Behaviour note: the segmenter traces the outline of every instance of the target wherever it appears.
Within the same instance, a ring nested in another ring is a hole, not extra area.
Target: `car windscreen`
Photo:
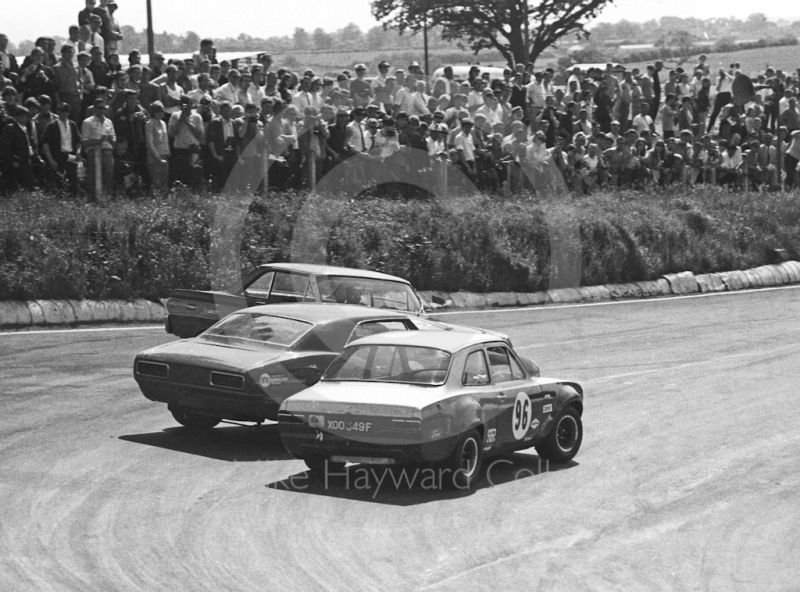
[[[201,336],[213,339],[235,339],[274,345],[289,346],[310,329],[313,325],[307,322],[288,318],[248,312],[241,312],[230,315],[207,330]]]
[[[423,385],[441,385],[445,381],[451,357],[450,353],[434,348],[397,345],[386,345],[366,344],[349,347],[337,358],[324,374],[322,380],[333,381],[352,381],[393,382]]]
[[[352,304],[418,313],[422,305],[413,290],[408,284],[387,280],[342,276],[321,276],[316,279],[320,290],[320,296],[323,302],[334,302],[344,304]]]

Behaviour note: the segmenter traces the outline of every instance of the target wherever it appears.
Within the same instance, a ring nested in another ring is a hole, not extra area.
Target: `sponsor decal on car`
[[[544,405],[543,409],[543,413],[552,413],[553,409],[553,405],[551,404],[547,404],[549,405]]]
[[[324,428],[325,424],[325,415],[309,415],[309,423],[308,421],[310,427],[319,428]]]
[[[267,373],[262,373],[259,378],[259,383],[262,388],[266,388],[272,385],[284,384],[289,382],[289,377],[285,375],[271,375]]]
[[[438,439],[442,437],[442,430],[438,428],[437,429],[431,430],[429,437],[430,440],[433,440]]]
[[[493,428],[494,429],[489,429],[487,432],[486,439],[486,443],[489,444],[494,443],[496,440],[496,436],[497,430]]]

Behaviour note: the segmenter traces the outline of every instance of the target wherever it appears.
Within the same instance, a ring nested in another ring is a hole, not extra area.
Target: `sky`
[[[192,30],[202,37],[236,37],[241,33],[261,37],[292,35],[295,27],[303,27],[309,32],[319,27],[331,33],[353,21],[365,31],[378,24],[370,13],[370,0],[292,0],[288,2],[252,0],[152,0],[154,27],[157,32],[183,33]],[[614,22],[624,19],[641,22],[666,16],[692,16],[703,19],[721,16],[743,19],[757,10],[751,0],[672,0],[668,2],[652,0],[618,0],[604,9],[597,22]],[[36,16],[25,10],[3,11],[0,29],[15,43],[25,39],[32,40],[39,36],[67,35],[68,26],[77,22],[77,13],[83,6],[83,0],[39,0],[36,4]],[[146,26],[146,0],[117,0],[119,7],[117,14],[119,21],[140,30]],[[772,3],[762,11],[773,20],[783,18],[794,20],[800,9],[792,9],[792,3]]]

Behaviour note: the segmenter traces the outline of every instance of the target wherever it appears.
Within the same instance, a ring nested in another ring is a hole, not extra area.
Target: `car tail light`
[[[400,420],[396,419],[392,421],[392,430],[409,431],[421,431],[421,421],[417,420]]]
[[[240,375],[217,372],[211,372],[210,383],[214,386],[218,386],[222,387],[242,390],[244,387],[244,377]]]
[[[137,373],[142,375],[153,376],[161,378],[165,378],[168,376],[169,368],[167,364],[154,362],[139,361],[137,364]]]

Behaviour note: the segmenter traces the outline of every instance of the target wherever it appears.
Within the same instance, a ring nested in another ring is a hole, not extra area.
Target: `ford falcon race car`
[[[535,447],[540,457],[560,464],[574,458],[582,443],[583,390],[576,382],[541,377],[535,362],[518,356],[509,344],[485,333],[420,331],[379,333],[350,343],[324,373],[317,384],[283,401],[278,416],[282,441],[289,452],[303,460],[313,472],[341,469],[349,462],[384,465],[419,463],[449,469],[454,485],[465,488],[479,476],[482,458]]]
[[[178,289],[173,291],[166,304],[168,314],[165,320],[166,332],[183,338],[194,337],[231,313],[248,307],[279,303],[315,303],[354,304],[420,314],[424,312],[423,303],[408,281],[398,277],[372,271],[312,264],[277,263],[260,266],[239,285],[231,287],[230,291],[201,291]]]
[[[278,304],[244,309],[228,316],[197,337],[161,345],[140,353],[134,360],[134,377],[145,397],[153,401],[166,403],[174,418],[185,427],[211,428],[224,419],[260,423],[268,419],[277,419],[279,405],[286,398],[317,382],[322,373],[349,341],[380,332],[395,331],[480,331],[399,312],[351,305],[293,304]],[[495,339],[507,339],[503,334],[491,333]]]

